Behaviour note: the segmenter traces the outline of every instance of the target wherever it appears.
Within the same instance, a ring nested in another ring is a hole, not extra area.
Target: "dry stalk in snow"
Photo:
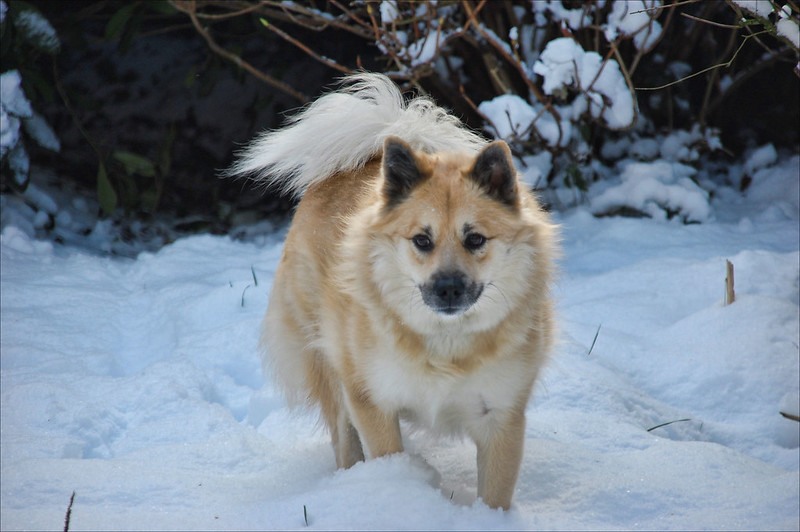
[[[732,263],[728,260],[726,260],[726,267],[725,290],[725,305],[730,305],[735,301],[734,280],[734,268]]]

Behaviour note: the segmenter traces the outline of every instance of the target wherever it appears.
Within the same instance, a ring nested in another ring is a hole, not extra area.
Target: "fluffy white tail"
[[[396,85],[385,75],[371,73],[361,73],[343,78],[344,86],[341,90],[324,95],[289,120],[288,124],[281,129],[263,133],[238,155],[239,159],[227,173],[231,175],[246,175],[270,187],[299,196],[310,186],[338,172],[358,169],[381,151],[384,140],[389,136],[396,136],[407,142],[413,149],[433,153],[440,151],[460,151],[477,152],[486,145],[487,141],[468,129],[455,117],[436,105],[428,98],[418,97],[406,102]]]

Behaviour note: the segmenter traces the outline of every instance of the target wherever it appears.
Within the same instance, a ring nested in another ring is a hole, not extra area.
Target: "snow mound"
[[[698,186],[691,178],[696,172],[693,167],[679,163],[658,160],[653,162],[634,162],[626,165],[620,176],[620,183],[612,186],[591,199],[591,210],[597,215],[605,215],[618,213],[627,209],[632,212],[640,213],[656,219],[668,219],[678,215],[686,222],[705,222],[711,217],[711,208],[708,198],[708,193]]]

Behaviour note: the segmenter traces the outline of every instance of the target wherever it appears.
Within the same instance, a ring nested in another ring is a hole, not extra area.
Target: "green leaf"
[[[159,191],[155,187],[151,187],[144,191],[139,195],[139,199],[142,206],[146,211],[153,212],[155,211],[160,197]]]
[[[169,174],[171,169],[172,157],[172,150],[176,136],[176,129],[174,123],[171,125],[166,137],[162,143],[159,151],[158,160],[158,172],[162,182]]]
[[[584,192],[588,191],[588,185],[579,167],[575,164],[571,164],[566,168],[565,184],[570,188],[575,187]]]
[[[97,181],[97,191],[100,204],[103,212],[109,215],[115,211],[117,204],[117,195],[108,177],[104,163],[100,163],[98,170]]]
[[[165,0],[152,0],[145,3],[145,5],[151,10],[161,15],[167,16],[176,14],[180,12],[171,4]]]
[[[144,17],[144,11],[137,9],[133,13],[130,19],[127,23],[121,36],[120,36],[118,48],[121,55],[125,55],[132,48],[135,37],[139,34]]]
[[[198,77],[196,66],[192,65],[188,70],[186,75],[184,79],[184,88],[191,89],[195,82]]]
[[[115,40],[119,38],[137,6],[137,3],[130,3],[119,9],[110,19],[106,26],[104,35],[106,40],[109,41]]]
[[[118,150],[113,153],[112,158],[122,164],[127,175],[140,175],[146,177],[154,177],[156,173],[155,165],[151,160],[137,154],[122,150]]]

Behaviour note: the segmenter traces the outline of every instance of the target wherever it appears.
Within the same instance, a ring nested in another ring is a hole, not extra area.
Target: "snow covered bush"
[[[22,190],[28,185],[30,163],[29,156],[25,146],[25,138],[29,138],[41,146],[50,150],[59,151],[60,143],[56,135],[43,117],[34,110],[23,89],[23,79],[19,70],[11,69],[0,74],[0,161],[2,165],[4,180],[7,173],[11,178],[11,185]],[[0,0],[0,25],[3,45],[2,52],[3,65],[19,63],[23,63],[26,55],[34,53],[57,54],[60,48],[60,43],[54,29],[46,19],[32,6],[24,2],[10,2],[10,7],[4,1]]]
[[[735,136],[714,127],[731,116],[724,107],[732,95],[761,71],[781,62],[797,63],[796,32],[800,18],[795,4],[768,0],[724,2],[639,0],[572,2],[555,0],[513,1],[414,2],[395,0],[326,4],[325,11],[295,2],[250,2],[248,6],[211,0],[201,3],[171,2],[198,23],[223,11],[228,17],[251,16],[259,19],[264,29],[341,73],[361,68],[381,70],[407,88],[429,94],[489,135],[509,142],[530,182],[551,189],[565,186],[581,191],[571,197],[583,202],[592,182],[621,176],[621,157],[696,165],[704,154],[721,149],[723,135]],[[350,65],[326,57],[323,44],[308,37],[301,43],[292,32],[344,31],[366,41],[378,52],[372,62],[360,55]],[[533,154],[549,153],[545,166],[527,168]],[[632,148],[617,156],[609,156],[613,142]],[[202,29],[203,37],[213,44],[213,31]],[[245,58],[229,53],[227,59],[246,63]],[[681,191],[693,196],[696,182]],[[568,196],[559,192],[553,201],[563,201]],[[678,182],[661,185],[684,187]]]
[[[629,209],[628,214],[639,214],[656,218],[670,218],[679,214],[685,223],[706,221],[710,215],[710,206],[708,202],[708,194],[691,179],[697,172],[695,168],[681,163],[659,160],[654,162],[633,162],[625,165],[619,178],[620,183],[609,188],[591,199],[592,212],[598,215],[619,214],[621,210]]]
[[[755,19],[750,21],[742,16],[743,23],[748,24],[755,22],[762,25],[766,31],[784,41],[794,50],[796,54],[800,53],[800,21],[797,10],[790,2],[780,7],[779,2],[760,0],[733,0],[735,5]],[[800,74],[800,61],[795,68]]]
[[[677,129],[691,130],[694,125],[707,126],[709,111],[718,109],[726,88],[735,86],[734,80],[722,83],[717,69],[733,54],[732,46],[758,30],[755,20],[737,20],[749,4],[769,6],[770,17],[783,28],[775,36],[791,34],[799,16],[791,2],[778,9],[772,2],[665,2],[654,0],[568,2],[549,0],[522,2],[412,2],[392,0],[329,5],[324,12],[295,2],[253,2],[248,9],[211,0],[198,4],[172,1],[174,6],[198,20],[222,9],[232,17],[246,14],[260,18],[266,31],[274,33],[340,72],[350,72],[359,66],[382,70],[406,87],[431,94],[472,122],[482,121],[490,135],[508,140],[519,155],[546,150],[554,155],[554,173],[562,172],[572,164],[583,164],[596,156],[607,132]],[[355,35],[374,45],[379,54],[375,62],[365,66],[360,56],[351,66],[333,62],[312,42],[301,43],[285,30],[290,27],[320,32],[332,28]],[[686,95],[683,86],[664,94],[663,89],[707,68],[707,84]],[[797,52],[789,39],[760,43],[784,59]],[[662,93],[638,92],[661,86]],[[666,105],[671,116],[661,116]],[[749,52],[736,49],[740,58]],[[766,60],[755,54],[756,64]],[[716,64],[707,61],[719,57]]]

